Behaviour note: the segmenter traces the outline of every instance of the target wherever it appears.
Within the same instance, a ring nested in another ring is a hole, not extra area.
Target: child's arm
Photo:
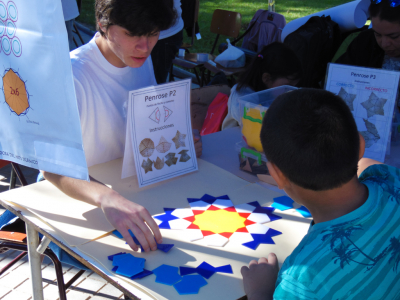
[[[264,258],[260,258],[258,262],[254,260],[249,263],[249,267],[245,266],[242,267],[241,271],[243,278],[245,292],[248,300],[272,300],[275,289],[275,285],[279,269],[278,261],[276,255],[273,253],[269,253],[268,259]]]
[[[359,160],[358,167],[357,176],[359,177],[363,171],[367,168],[372,165],[378,164],[382,164],[381,162],[368,158],[362,158]]]

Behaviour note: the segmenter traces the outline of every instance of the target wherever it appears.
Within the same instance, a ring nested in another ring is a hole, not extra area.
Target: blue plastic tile
[[[177,267],[166,265],[164,264],[153,270],[153,272],[156,276],[156,282],[159,283],[167,285],[173,285],[182,279],[178,272],[179,268]]]
[[[197,273],[205,278],[209,279],[213,274],[217,272],[228,273],[233,273],[230,265],[227,265],[218,267],[214,267],[206,262],[202,262],[197,268],[185,267],[180,267],[180,273],[182,276]]]
[[[307,218],[312,217],[311,213],[309,211],[306,207],[302,206],[301,207],[296,209],[296,211],[297,211],[305,218]]]
[[[128,277],[131,277],[143,271],[145,262],[145,259],[141,258],[134,257],[133,255],[129,254],[122,254],[120,255],[114,256],[113,261],[113,266],[117,266],[118,268],[115,272],[118,274]]]
[[[139,279],[150,275],[154,273],[153,272],[145,269],[143,269],[143,271],[129,278],[134,279]]]
[[[182,278],[182,280],[174,285],[174,287],[180,295],[196,294],[199,292],[200,288],[208,284],[206,280],[201,276],[199,275],[190,275]]]
[[[249,205],[256,207],[260,207],[261,205],[257,202],[259,201],[253,201],[255,202],[246,203]]]
[[[278,209],[282,211],[287,210],[293,208],[293,204],[294,202],[290,197],[286,196],[283,196],[279,197],[273,198],[274,202],[271,206]]]
[[[282,233],[273,229],[269,229],[266,234],[251,234],[252,238],[253,236],[254,241],[249,242],[242,244],[242,245],[254,250],[260,245],[258,244],[275,244],[273,240],[272,239],[273,236],[276,236],[282,234]]]
[[[108,256],[108,260],[113,261],[114,256],[121,255],[122,254],[126,254],[126,252],[122,252],[118,253]]]

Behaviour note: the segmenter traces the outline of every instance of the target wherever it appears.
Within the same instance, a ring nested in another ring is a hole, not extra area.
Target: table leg
[[[42,277],[41,270],[41,262],[40,255],[37,250],[39,243],[39,239],[38,232],[34,228],[30,226],[26,223],[27,242],[28,248],[28,253],[30,268],[32,288],[33,300],[44,300],[43,293]]]

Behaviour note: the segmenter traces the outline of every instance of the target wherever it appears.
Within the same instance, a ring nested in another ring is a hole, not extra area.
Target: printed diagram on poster
[[[122,179],[136,174],[141,187],[197,170],[197,161],[192,134],[190,114],[190,79],[182,81],[144,88],[130,92],[128,105],[126,139],[122,173]]]
[[[0,159],[8,160],[29,167],[79,179],[89,180],[89,176],[83,146],[79,115],[72,74],[67,34],[60,1],[44,0],[0,0],[0,119],[3,123],[0,127]]]
[[[338,64],[329,64],[325,89],[334,93],[342,98],[349,107],[356,121],[359,132],[364,137],[366,144],[365,157],[384,162],[386,152],[390,149],[390,143],[392,120],[394,110],[396,103],[399,80],[400,76],[399,72],[342,65]]]

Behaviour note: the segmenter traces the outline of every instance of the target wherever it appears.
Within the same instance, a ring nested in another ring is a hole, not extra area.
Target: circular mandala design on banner
[[[0,38],[4,35],[6,34],[6,27],[5,22],[4,22],[0,20]]]
[[[22,48],[21,43],[18,37],[14,37],[12,40],[11,45],[12,43],[12,50],[13,54],[17,57],[21,56],[22,52]]]
[[[9,1],[7,4],[7,9],[9,18],[13,21],[16,22],[18,18],[18,11],[16,6],[14,2],[13,1]]]
[[[16,30],[17,29],[15,24],[11,20],[7,20],[6,23],[6,32],[7,36],[11,39],[14,37]]]
[[[11,43],[8,37],[7,36],[3,36],[1,39],[1,45],[2,49],[6,55],[9,55],[11,52]]]
[[[0,2],[0,20],[5,21],[7,18],[7,9],[5,4],[1,1]]]

